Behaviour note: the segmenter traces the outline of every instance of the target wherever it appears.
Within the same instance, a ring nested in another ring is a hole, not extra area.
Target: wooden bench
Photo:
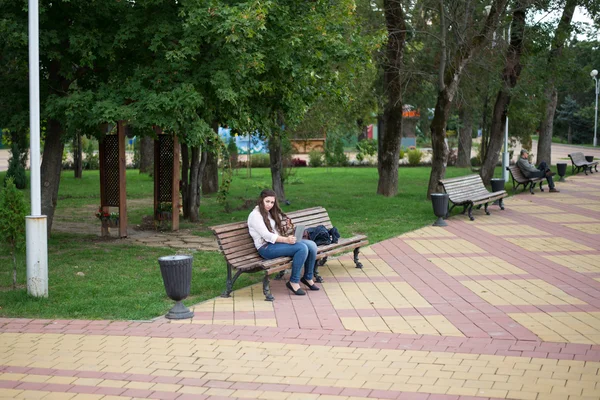
[[[516,165],[513,165],[506,168],[510,173],[512,179],[513,189],[513,193],[515,193],[518,186],[522,185],[524,186],[523,191],[529,186],[529,190],[531,194],[534,194],[533,190],[537,183],[539,182],[540,191],[544,192],[543,185],[542,187],[545,177],[539,177],[527,178],[522,172],[520,168]]]
[[[211,229],[216,236],[220,249],[225,257],[227,264],[227,277],[226,288],[221,297],[229,297],[235,282],[242,273],[264,272],[263,291],[267,301],[275,300],[270,291],[269,275],[278,272],[282,272],[291,267],[292,257],[283,257],[267,260],[260,256],[255,247],[246,222],[239,222],[211,227]],[[368,244],[367,236],[363,235],[357,235],[349,238],[340,238],[337,243],[328,245],[318,246],[317,263],[322,266],[329,256],[353,250],[356,268],[362,268],[362,264],[358,261],[359,248]],[[302,224],[307,228],[323,225],[329,230],[333,226],[326,210],[322,207],[316,207],[287,213],[295,225]]]
[[[500,209],[504,209],[503,201],[502,199],[508,195],[505,190],[494,192],[489,192],[484,185],[482,180],[479,175],[474,174],[461,177],[440,180],[439,182],[444,188],[445,192],[449,195],[449,199],[453,204],[449,210],[447,216],[455,206],[463,206],[463,215],[467,210],[470,220],[474,220],[472,213],[473,206],[481,205],[485,205],[485,213],[489,216],[488,204],[496,200],[499,200]]]
[[[593,161],[591,162],[587,161],[583,153],[581,152],[575,152],[569,154],[572,164],[572,172],[578,173],[582,168],[586,176],[588,169],[593,174],[592,166],[598,173],[597,169],[598,161]]]

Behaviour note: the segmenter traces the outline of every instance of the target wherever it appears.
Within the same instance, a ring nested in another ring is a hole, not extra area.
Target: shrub
[[[292,166],[295,167],[306,167],[307,165],[307,161],[299,158],[293,158],[292,161]]]
[[[341,139],[332,139],[326,141],[325,154],[325,159],[328,166],[348,166],[348,157],[344,154],[343,143]]]
[[[420,164],[423,154],[419,149],[413,149],[408,151],[408,159],[409,165],[414,166],[416,166]]]
[[[470,159],[471,166],[477,167],[482,165],[481,164],[479,157],[478,158],[477,156]]]
[[[82,164],[83,169],[90,170],[95,170],[99,169],[99,156],[95,153],[93,143],[92,141],[89,141],[88,145],[85,150],[85,159]]]
[[[399,152],[399,158],[400,160],[404,159],[404,158],[406,154],[406,149],[403,147],[402,146]]]
[[[13,178],[8,178],[5,182],[5,188],[0,193],[0,221],[3,221],[0,225],[0,239],[2,243],[6,243],[9,247],[13,258],[13,289],[16,289],[17,266],[16,257],[16,253],[24,248],[25,242],[25,219],[27,211],[27,205],[23,193],[18,190],[14,183]]]
[[[23,163],[21,160],[22,156],[18,146],[16,142],[13,142],[11,146],[11,156],[9,160],[9,164],[7,172],[5,176],[4,182],[5,186],[10,178],[12,178],[14,185],[19,189],[24,189],[27,185],[27,180]]]
[[[323,153],[316,150],[313,150],[309,152],[309,165],[312,167],[319,167],[323,166],[324,162],[324,157]]]
[[[254,168],[265,168],[270,166],[270,161],[269,154],[264,154],[260,153],[262,154],[255,154],[251,155],[250,159],[251,161],[251,167]]]
[[[377,141],[373,139],[365,139],[358,142],[356,146],[357,152],[356,158],[360,163],[367,157],[371,157],[375,155],[377,151]]]

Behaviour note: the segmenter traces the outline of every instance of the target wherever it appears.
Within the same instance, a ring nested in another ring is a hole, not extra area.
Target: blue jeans
[[[317,245],[312,241],[304,239],[294,244],[280,243],[271,244],[269,242],[257,250],[260,256],[266,259],[271,259],[283,256],[293,257],[292,264],[292,270],[290,280],[293,283],[300,283],[301,268],[304,266],[304,279],[312,281],[315,264],[317,251]]]

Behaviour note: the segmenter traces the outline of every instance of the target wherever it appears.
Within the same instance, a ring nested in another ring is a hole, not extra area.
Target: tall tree
[[[384,8],[388,38],[386,49],[386,59],[383,64],[385,101],[382,119],[382,128],[380,132],[378,158],[378,170],[379,176],[377,193],[390,197],[396,195],[398,190],[398,174],[399,156],[402,131],[402,117],[403,107],[402,100],[403,88],[402,83],[403,59],[407,30],[404,9],[400,0],[384,0]]]
[[[427,198],[432,193],[441,191],[439,180],[444,178],[448,153],[448,148],[446,142],[446,126],[452,103],[465,68],[477,50],[481,49],[489,40],[492,32],[496,30],[500,18],[504,13],[508,0],[496,0],[492,1],[490,8],[481,28],[477,28],[478,17],[476,18],[477,12],[481,13],[481,8],[473,7],[467,7],[463,20],[466,24],[462,41],[451,55],[447,55],[447,34],[448,26],[445,21],[446,6],[444,1],[440,0],[439,4],[441,17],[440,30],[442,45],[442,53],[440,57],[438,91],[437,99],[433,118],[430,129],[431,133],[433,153],[432,160],[432,167],[427,194]]]
[[[527,9],[531,4],[532,0],[517,0],[513,8],[512,17],[510,43],[507,50],[505,66],[502,72],[502,84],[501,88],[498,92],[492,115],[492,122],[489,140],[487,148],[480,173],[484,183],[489,183],[493,175],[498,159],[499,154],[502,146],[508,111],[511,100],[511,90],[516,86],[522,70],[521,57],[523,51]]]
[[[572,20],[575,9],[578,4],[578,0],[566,0],[563,9],[562,15],[555,31],[547,61],[547,71],[553,71],[548,74],[544,95],[546,104],[540,129],[537,153],[537,163],[544,161],[551,163],[551,148],[554,120],[558,99],[558,93],[556,87],[557,83],[554,71],[560,61],[566,41],[570,38],[572,30]]]

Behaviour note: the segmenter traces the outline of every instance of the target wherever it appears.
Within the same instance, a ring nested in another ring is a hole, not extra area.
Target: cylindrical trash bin
[[[557,163],[557,172],[560,178],[559,177],[559,182],[563,182],[565,181],[564,177],[566,173],[567,167],[567,163]]]
[[[177,302],[166,315],[166,318],[173,319],[183,319],[193,317],[194,313],[187,308],[181,301],[189,296],[191,284],[193,257],[188,255],[176,255],[172,256],[159,257],[158,261],[163,281],[167,296]]]
[[[505,180],[501,178],[493,178],[489,181],[491,182],[491,186],[492,192],[496,192],[504,190],[505,184]],[[500,205],[502,209],[503,208],[502,199],[498,200],[494,200],[493,205]]]
[[[447,226],[447,224],[443,219],[448,212],[448,204],[449,198],[448,194],[444,193],[432,193],[431,196],[434,214],[438,219],[434,222],[433,226]]]
[[[593,155],[589,156],[591,155],[586,155],[585,158],[587,162],[593,162],[594,158],[594,156]]]

